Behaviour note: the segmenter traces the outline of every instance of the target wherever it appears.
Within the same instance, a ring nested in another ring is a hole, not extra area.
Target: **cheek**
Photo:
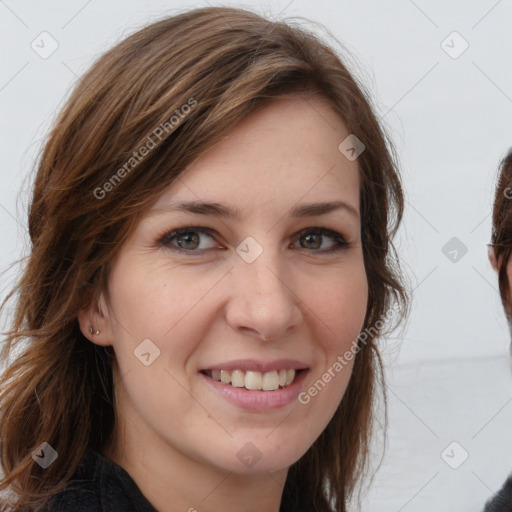
[[[174,268],[160,261],[148,262],[141,258],[132,258],[127,257],[118,261],[112,270],[109,281],[109,289],[115,317],[119,324],[123,320],[132,326],[132,330],[138,337],[147,335],[148,331],[156,332],[162,335],[162,328],[165,332],[171,329],[186,316],[189,311],[201,300],[207,289],[213,285],[212,279],[194,274],[194,270],[186,271]]]
[[[189,413],[197,414],[197,406],[186,389],[188,363],[198,344],[206,332],[205,323],[198,320],[207,318],[204,313],[205,296],[217,280],[207,276],[194,279],[190,272],[178,271],[161,264],[150,265],[141,263],[137,264],[126,258],[117,262],[110,275],[109,288],[114,320],[112,324],[114,349],[119,370],[119,387],[124,408],[144,417],[156,431],[161,425],[174,425],[178,430],[188,428]],[[162,403],[167,405],[166,411],[162,410]],[[177,410],[181,411],[179,415],[172,413]]]
[[[339,273],[330,280],[324,280],[323,285],[311,299],[308,305],[316,319],[314,323],[316,327],[315,340],[321,355],[317,371],[311,377],[299,399],[300,404],[309,405],[312,416],[322,419],[322,428],[328,423],[342,399],[349,382],[357,353],[357,341],[363,327],[367,308],[368,288],[365,270],[362,265],[353,267],[352,272]]]
[[[120,363],[130,366],[134,364],[133,352],[143,340],[150,339],[158,348],[162,354],[161,362],[172,352],[174,366],[177,361],[183,361],[192,350],[190,331],[201,330],[201,325],[196,320],[202,301],[207,293],[216,283],[215,276],[197,276],[193,269],[187,272],[165,267],[162,263],[153,265],[135,264],[126,258],[118,261],[112,270],[109,282],[110,296],[114,321],[112,322],[113,336],[112,342]]]
[[[350,273],[346,273],[324,284],[323,290],[319,290],[313,300],[311,308],[323,322],[318,324],[323,327],[328,335],[322,338],[325,342],[325,348],[331,360],[334,352],[338,355],[343,352],[355,342],[363,326],[367,308],[368,296],[368,286],[365,272],[362,266]]]

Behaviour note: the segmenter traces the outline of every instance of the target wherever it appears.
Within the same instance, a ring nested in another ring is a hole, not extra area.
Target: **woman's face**
[[[237,473],[282,471],[302,456],[326,427],[344,395],[354,363],[344,358],[363,326],[368,292],[360,235],[359,198],[360,185],[357,161],[349,161],[337,147],[350,133],[325,101],[295,97],[272,102],[234,128],[232,133],[188,168],[148,212],[113,261],[108,285],[110,301],[101,334],[94,337],[98,343],[113,345],[118,363],[116,373],[117,413],[130,450],[140,450],[141,457],[161,457],[185,465],[191,462]]]

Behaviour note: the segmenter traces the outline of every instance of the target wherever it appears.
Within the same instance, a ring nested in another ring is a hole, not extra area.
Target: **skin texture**
[[[359,199],[360,182],[357,161],[349,162],[337,147],[350,134],[340,119],[323,99],[293,97],[273,101],[238,124],[228,136],[194,163],[160,198],[151,211],[145,216],[112,263],[107,294],[102,294],[99,315],[95,306],[79,315],[82,332],[94,343],[113,346],[118,363],[114,371],[118,425],[115,442],[105,454],[124,467],[157,510],[240,511],[257,510],[278,511],[288,467],[300,458],[323,431],[344,395],[354,363],[347,364],[306,406],[297,401],[273,411],[258,412],[242,410],[211,390],[199,370],[234,359],[254,359],[265,362],[288,357],[305,362],[310,369],[302,389],[307,390],[349,349],[363,327],[368,295],[360,236]],[[224,218],[169,210],[168,203],[185,200],[224,203],[241,210],[238,218]],[[293,219],[288,212],[298,204],[338,200],[348,203],[356,213],[341,209],[316,217]],[[165,232],[196,225],[212,229],[213,235],[194,233],[163,245],[156,241]],[[150,366],[144,366],[133,354],[143,339],[149,339],[160,349],[160,355]],[[250,265],[235,250],[248,235],[255,239],[264,252]],[[350,246],[329,254],[322,251],[337,245],[330,235],[308,236],[307,229],[317,226],[341,233]],[[251,467],[246,467],[236,455],[246,443],[254,444],[262,458]],[[180,243],[197,255],[190,255],[171,250]],[[101,334],[89,334],[91,323]]]

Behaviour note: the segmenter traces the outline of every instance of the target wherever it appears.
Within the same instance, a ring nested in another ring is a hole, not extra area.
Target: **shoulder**
[[[45,507],[44,512],[74,510],[78,512],[90,512],[103,511],[101,500],[101,493],[98,484],[101,479],[100,470],[101,460],[96,452],[88,452],[82,460],[64,489],[54,495]]]
[[[512,512],[512,475],[510,475],[500,491],[493,498],[487,502],[485,507],[484,512]]]
[[[84,457],[66,487],[52,498],[45,508],[45,512],[157,512],[142,494],[127,472],[113,461],[96,452],[90,451]]]

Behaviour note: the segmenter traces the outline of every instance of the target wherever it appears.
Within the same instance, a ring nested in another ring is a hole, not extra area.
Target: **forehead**
[[[194,162],[164,194],[156,204],[156,208],[172,200],[205,201],[213,200],[231,203],[243,211],[274,208],[284,203],[288,205],[303,201],[314,201],[347,200],[357,211],[359,207],[359,172],[357,162],[348,160],[337,147],[349,134],[343,122],[326,101],[317,97],[291,97],[272,101],[243,120],[220,142]]]

